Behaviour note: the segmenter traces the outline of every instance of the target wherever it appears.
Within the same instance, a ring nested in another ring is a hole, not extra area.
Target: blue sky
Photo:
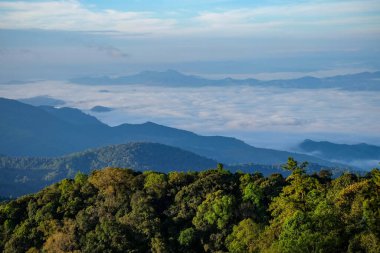
[[[44,78],[63,79],[80,75],[120,75],[149,69],[156,70],[175,69],[189,73],[213,76],[227,76],[242,77],[259,75],[278,77],[281,72],[285,78],[290,73],[297,75],[335,74],[380,70],[380,4],[378,0],[316,1],[283,1],[171,0],[73,1],[0,1],[0,73],[2,79],[29,78]]]

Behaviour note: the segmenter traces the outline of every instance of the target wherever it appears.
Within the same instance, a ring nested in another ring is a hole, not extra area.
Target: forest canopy
[[[259,173],[231,173],[220,166],[216,169],[199,172],[180,172],[160,173],[152,171],[138,172],[128,169],[110,168],[94,171],[89,175],[78,173],[74,179],[65,179],[36,193],[0,203],[0,251],[9,252],[226,252],[380,252],[380,169],[374,169],[364,176],[347,173],[333,179],[327,170],[311,175],[305,174],[306,164],[300,164],[290,158],[285,168],[292,172],[286,179],[280,174],[275,174],[265,177]]]

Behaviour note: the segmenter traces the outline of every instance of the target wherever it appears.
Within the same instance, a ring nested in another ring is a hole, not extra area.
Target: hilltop
[[[71,178],[78,172],[89,173],[94,170],[106,167],[116,167],[129,168],[142,171],[155,170],[163,172],[192,170],[193,171],[205,170],[216,166],[217,162],[178,148],[156,143],[131,143],[127,144],[113,145],[105,147],[83,151],[56,158],[28,157],[14,157],[0,156],[0,171],[1,175],[0,182],[0,196],[18,196],[30,193],[35,192],[50,184],[66,178]]]

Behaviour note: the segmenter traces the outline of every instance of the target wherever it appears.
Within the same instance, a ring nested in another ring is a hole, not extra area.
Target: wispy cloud
[[[189,14],[183,16],[171,14],[177,10],[164,12],[144,11],[128,11],[109,9],[94,9],[82,4],[78,1],[58,1],[28,2],[14,1],[0,2],[0,28],[7,29],[46,29],[57,30],[106,32],[110,34],[153,35],[159,36],[168,35],[237,36],[274,35],[278,32],[296,34],[323,34],[336,31],[344,32],[351,31],[359,32],[357,28],[361,28],[360,32],[379,33],[378,28],[380,21],[380,6],[376,0],[363,0],[361,1],[306,1],[292,4],[286,1],[282,4],[243,8],[203,10],[199,8]]]
[[[156,33],[170,30],[175,23],[175,20],[154,18],[153,13],[147,12],[130,12],[107,9],[99,11],[95,11],[88,8],[76,1],[21,2],[20,0],[13,2],[0,2],[0,8],[1,12],[0,21],[0,28],[7,29],[44,29],[57,30],[80,31],[94,31],[99,32],[103,30],[106,32],[113,31],[135,34]]]
[[[269,34],[276,32],[291,34],[316,34],[321,37],[321,33],[328,33],[332,30],[339,31],[344,31],[358,28],[355,26],[360,26],[361,30],[370,30],[367,32],[374,32],[370,29],[376,29],[380,23],[380,6],[377,1],[353,1],[339,2],[333,1],[327,2],[314,1],[293,4],[275,5],[263,7],[236,9],[216,12],[212,11],[203,12],[194,19],[201,23],[208,29],[231,32],[233,36],[247,34],[253,35],[258,34],[262,35]]]

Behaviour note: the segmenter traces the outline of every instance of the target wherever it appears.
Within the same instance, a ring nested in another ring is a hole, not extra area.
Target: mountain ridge
[[[376,160],[380,161],[380,147],[375,145],[365,144],[367,143],[351,144],[340,144],[327,141],[315,141],[307,139],[300,143],[297,147],[300,151],[313,154],[323,159],[336,160],[345,161],[350,162],[358,160]]]
[[[78,172],[89,173],[94,170],[108,167],[129,168],[140,171],[155,170],[167,173],[174,170],[183,171],[193,170],[198,171],[212,168],[216,166],[217,162],[213,160],[179,148],[157,143],[141,143],[135,143],[121,144],[89,149],[59,157],[16,157],[0,156],[0,172],[2,176],[0,179],[0,196],[21,195],[33,192],[39,190],[52,183],[57,182],[65,178],[71,178]]]
[[[208,79],[200,76],[183,74],[183,73],[173,70],[167,70],[165,71],[145,71],[135,74],[113,78],[107,76],[95,77],[81,77],[69,79],[71,82],[79,84],[104,85],[116,85],[139,84],[178,87],[188,86],[192,87],[209,86],[244,85],[249,85],[261,87],[294,88],[306,89],[327,88],[336,88],[348,90],[380,90],[380,71],[372,72],[364,72],[353,74],[342,75],[320,78],[308,76],[292,79],[280,79],[264,81],[252,78],[242,79],[227,78],[219,79]]]
[[[219,136],[203,136],[184,130],[164,126],[149,122],[141,124],[123,124],[115,127],[111,127],[88,115],[76,109],[59,109],[52,107],[35,107],[12,100],[6,99],[0,99],[0,117],[5,120],[0,121],[0,153],[12,156],[57,156],[92,148],[115,144],[121,144],[131,142],[156,142],[184,149],[205,157],[227,164],[242,163],[273,164],[282,164],[291,156],[300,161],[306,161],[328,166],[338,166],[338,164],[332,163],[316,157],[296,153],[253,147],[235,138]],[[32,115],[39,115],[39,117],[29,117]],[[74,117],[76,122],[71,122]]]
[[[149,171],[154,170],[164,173],[175,172],[202,171],[217,167],[217,161],[213,160],[179,148],[157,143],[138,142],[132,143],[106,146],[98,148],[94,148],[58,157],[12,157],[0,155],[0,196],[11,197],[19,196],[35,192],[51,184],[66,178],[72,178],[79,172],[89,174],[95,170],[107,167],[114,168],[126,168],[141,171]],[[258,172],[266,176],[272,174],[281,174],[286,177],[290,173],[282,169],[282,164],[269,165],[255,164],[245,164],[231,165],[225,164],[224,168],[233,172],[239,171],[247,173],[253,173]],[[308,165],[307,174],[318,173],[322,170],[330,170],[333,176],[338,176],[347,171],[353,172],[355,171],[336,168],[325,167],[312,163]]]

